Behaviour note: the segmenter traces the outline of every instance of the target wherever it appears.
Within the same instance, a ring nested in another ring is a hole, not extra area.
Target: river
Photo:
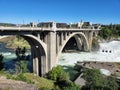
[[[85,52],[69,53],[62,53],[60,57],[59,58],[58,65],[73,65],[78,61],[93,61],[108,62],[120,62],[120,41],[112,41],[110,42],[103,43],[99,43],[100,45],[100,49],[98,51],[92,52]],[[10,49],[7,49],[3,43],[0,43],[0,53],[2,53],[4,57],[4,62],[5,62],[12,59],[16,58],[16,57],[15,53],[12,53]]]
[[[4,62],[10,61],[11,60],[17,58],[15,53],[13,53],[14,51],[12,49],[6,48],[4,43],[0,43],[0,54],[2,54],[4,56],[3,61]]]
[[[59,58],[58,64],[61,65],[73,65],[78,61],[92,61],[107,62],[120,62],[120,41],[113,41],[109,42],[103,43],[99,43],[100,45],[100,49],[98,51],[92,52],[84,52],[70,53],[62,53],[60,57]]]
[[[11,73],[16,73],[16,69],[17,71],[16,66],[17,68],[21,66],[20,65],[19,63],[20,63],[17,59],[17,57],[15,53],[15,50],[7,48],[6,48],[4,43],[0,43],[0,54],[4,55],[2,56],[4,57],[2,63],[3,61],[5,70]],[[31,69],[32,65],[31,63],[33,62],[28,62],[28,58],[30,57],[28,57],[30,54],[30,52],[25,53],[26,55],[27,56],[22,58],[25,58],[21,60],[25,60],[21,62],[25,64],[26,62],[27,66],[27,67],[29,70],[30,72],[30,69],[33,70]]]

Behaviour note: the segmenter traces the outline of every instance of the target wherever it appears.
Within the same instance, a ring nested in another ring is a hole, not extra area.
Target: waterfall
[[[100,50],[97,52],[99,52],[98,56],[101,56],[101,58],[107,61],[116,62],[120,62],[120,54],[119,56],[120,52],[120,41],[110,41],[112,42],[104,43],[100,43]]]
[[[59,59],[58,64],[63,65],[74,65],[74,63],[76,63],[78,61],[92,61],[107,62],[120,62],[120,41],[113,41],[109,42],[103,43],[99,43],[100,45],[100,49],[98,51],[94,52],[86,52],[72,53],[62,53],[61,57]]]

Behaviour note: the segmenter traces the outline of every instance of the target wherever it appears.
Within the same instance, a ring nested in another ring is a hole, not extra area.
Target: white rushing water
[[[100,43],[100,47],[99,51],[93,52],[85,52],[71,53],[62,53],[59,59],[58,64],[63,65],[73,65],[78,61],[93,61],[108,62],[120,62],[120,41],[113,41],[105,43]]]
[[[3,61],[4,62],[10,61],[17,58],[16,54],[15,53],[7,52],[3,52],[5,53],[0,53],[4,56]]]

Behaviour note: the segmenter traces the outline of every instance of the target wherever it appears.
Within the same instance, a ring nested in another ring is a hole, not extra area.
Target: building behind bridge
[[[90,28],[95,27],[96,28],[102,26],[99,24],[92,24],[92,22],[81,22],[83,21],[76,23],[72,23],[68,24],[66,23],[56,23],[56,27],[59,28]],[[53,24],[53,22],[41,22],[40,24],[39,22],[37,26],[39,27],[50,28],[51,28]]]
[[[41,22],[40,24],[39,22],[37,26],[39,27],[43,27],[48,28],[52,27],[53,23],[54,22]],[[68,27],[67,23],[56,23],[56,27],[59,28],[67,28]]]
[[[86,28],[94,29],[92,28],[96,29],[101,27],[101,25],[99,24],[92,24],[92,22],[84,22],[81,20],[80,22],[76,23],[72,23],[68,24],[63,22],[59,23],[58,21],[58,23],[53,21],[49,22],[42,22],[38,23],[34,22],[30,22],[29,24],[16,24],[4,23],[0,23],[0,26],[6,26],[4,27],[10,26],[17,27],[15,26],[20,27],[36,27],[49,28],[53,27],[53,25],[58,28],[84,28],[88,29]]]

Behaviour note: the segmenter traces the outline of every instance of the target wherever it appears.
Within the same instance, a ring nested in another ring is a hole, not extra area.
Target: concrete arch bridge
[[[69,40],[74,37],[75,41],[76,39],[77,46],[79,50],[90,51],[91,49],[92,39],[94,35],[97,35],[100,29],[100,28],[95,29],[94,27],[86,28],[57,28],[55,23],[53,21],[52,27],[41,28],[41,27],[7,27],[0,27],[0,38],[4,37],[8,35],[8,36],[13,35],[18,35],[22,36],[25,40],[27,40],[31,47],[31,51],[33,62],[33,73],[40,76],[44,76],[48,71],[52,69],[52,67],[56,66],[58,59],[63,49]]]

